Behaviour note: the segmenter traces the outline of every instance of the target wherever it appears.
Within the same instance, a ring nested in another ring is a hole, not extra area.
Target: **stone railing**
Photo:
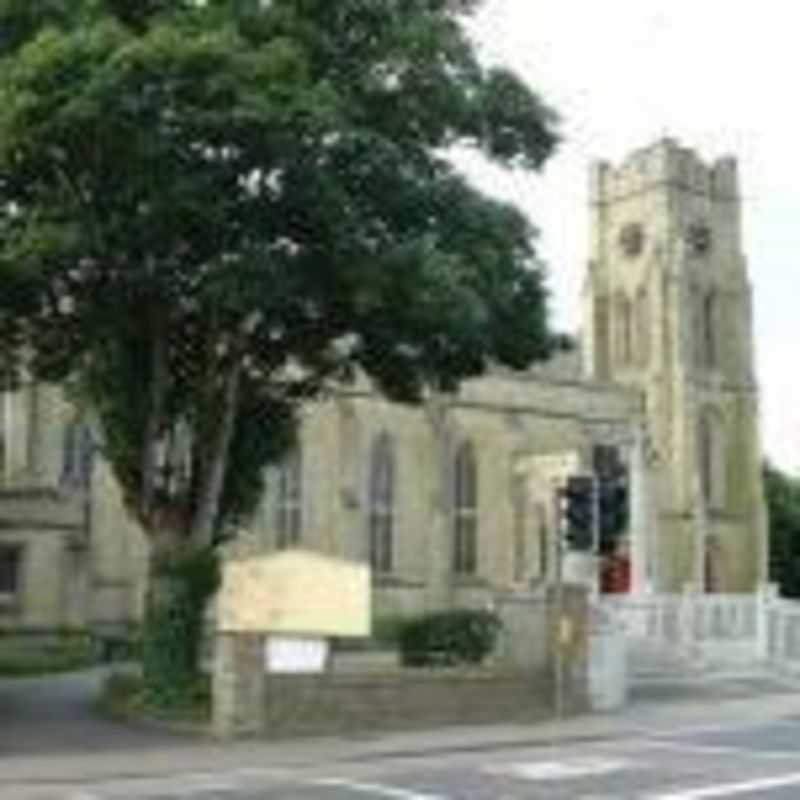
[[[800,602],[787,600],[775,599],[768,605],[766,613],[766,626],[765,647],[769,664],[778,672],[795,677],[800,677]]]
[[[698,594],[688,590],[682,594],[605,596],[599,601],[602,607],[614,615],[625,631],[630,644],[631,660],[645,663],[649,657],[653,665],[682,665],[686,668],[713,668],[738,667],[765,663],[772,656],[768,652],[769,629],[773,631],[771,641],[776,642],[776,609],[780,606],[771,587],[755,594]],[[798,627],[797,657],[800,668],[800,627]]]

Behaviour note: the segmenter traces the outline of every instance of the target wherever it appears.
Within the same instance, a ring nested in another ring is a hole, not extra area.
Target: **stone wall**
[[[535,673],[547,669],[551,664],[551,650],[548,639],[548,608],[546,596],[542,593],[531,594],[509,595],[497,599],[494,609],[502,621],[503,627],[499,637],[497,652],[494,657],[509,670]]]
[[[68,497],[62,497],[53,491],[42,490],[0,489],[0,545],[19,547],[21,551],[17,590],[14,597],[0,596],[0,630],[42,630],[83,626],[82,608],[85,604],[78,581],[67,581],[75,574],[76,554],[83,555],[86,551],[80,504]]]
[[[393,673],[352,675],[329,673],[318,676],[267,676],[265,683],[263,734],[268,735],[358,733],[377,730],[422,728],[435,725],[516,722],[533,722],[550,717],[553,712],[551,677],[545,672],[532,676],[517,673],[399,670]]]
[[[575,714],[588,709],[588,605],[586,591],[581,587],[565,587],[560,608],[552,591],[532,598],[498,603],[497,610],[505,624],[498,651],[481,668],[429,669],[393,667],[391,658],[383,654],[366,668],[360,668],[357,654],[338,659],[334,656],[327,672],[319,675],[277,675],[264,673],[264,635],[217,633],[212,689],[213,729],[219,738],[372,732],[379,729],[422,728],[435,725],[516,722],[532,722],[551,717],[556,711],[554,692],[559,645],[563,680],[562,714]],[[566,619],[570,640],[558,643]]]
[[[392,671],[349,673],[326,672],[320,675],[249,675],[229,671],[223,679],[215,672],[213,731],[220,738],[276,737],[302,735],[361,734],[383,730],[418,729],[442,725],[502,723],[532,723],[551,718],[555,712],[553,678],[548,668],[533,674],[492,669],[452,670],[398,669]],[[582,692],[567,694],[563,713],[574,714],[586,711],[586,694]],[[236,644],[228,642],[247,658],[255,657],[254,642],[241,640]]]

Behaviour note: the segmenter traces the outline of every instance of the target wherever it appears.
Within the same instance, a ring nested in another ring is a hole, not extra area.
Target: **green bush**
[[[181,703],[164,708],[160,698],[149,691],[140,675],[122,672],[114,672],[105,679],[99,702],[100,708],[109,717],[117,719],[147,719],[177,722],[202,723],[209,720],[211,712],[211,688],[209,676],[200,675],[181,693]]]
[[[495,646],[502,623],[496,615],[489,611],[463,609],[429,614],[405,622],[400,629],[398,642],[403,665],[415,667],[444,667],[465,664],[478,665],[491,653]]]
[[[79,670],[93,665],[95,661],[89,638],[69,641],[62,644],[43,646],[13,644],[9,646],[4,643],[0,644],[0,677],[31,677]]]

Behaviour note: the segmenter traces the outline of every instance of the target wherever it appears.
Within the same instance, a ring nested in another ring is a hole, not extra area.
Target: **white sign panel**
[[[318,674],[323,672],[327,663],[329,644],[327,639],[314,637],[268,636],[265,642],[265,663],[266,671],[273,674]]]

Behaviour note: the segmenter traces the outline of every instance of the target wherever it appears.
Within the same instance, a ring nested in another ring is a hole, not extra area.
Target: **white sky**
[[[794,270],[800,254],[800,93],[795,89],[800,70],[800,5],[787,0],[562,0],[488,0],[474,25],[484,58],[513,67],[561,116],[564,141],[540,176],[505,175],[472,161],[466,167],[486,188],[512,200],[528,213],[541,232],[539,248],[549,267],[555,327],[573,331],[578,327],[578,295],[586,259],[588,214],[587,170],[590,159],[601,158],[617,162],[628,153],[668,133],[709,160],[730,153],[738,158],[743,201],[744,245],[754,289],[757,366],[761,387],[762,437],[767,455],[785,469],[800,472],[800,370],[795,349],[800,343],[800,303],[794,295]]]

